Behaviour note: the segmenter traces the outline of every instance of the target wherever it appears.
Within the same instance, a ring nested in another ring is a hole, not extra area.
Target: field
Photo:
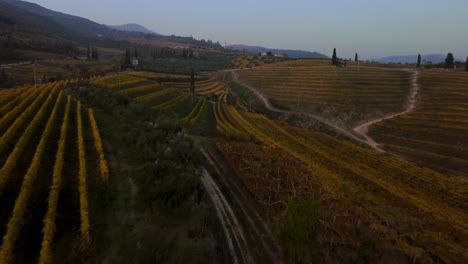
[[[410,159],[425,166],[433,168],[447,175],[467,177],[468,169],[468,148],[467,143],[468,139],[467,106],[468,91],[466,85],[468,81],[468,75],[463,72],[450,72],[438,70],[426,70],[421,73],[420,85],[416,107],[412,112],[378,123],[371,127],[370,134],[387,150]]]
[[[57,262],[54,245],[68,245],[68,250],[78,246],[82,254],[86,254],[93,240],[93,222],[96,216],[93,204],[89,204],[88,197],[109,184],[109,172],[98,127],[92,109],[84,109],[79,102],[64,94],[64,89],[70,84],[69,80],[40,85],[37,89],[30,87],[2,92],[0,102],[2,110],[0,120],[0,158],[1,164],[0,175],[1,227],[2,243],[0,249],[0,263],[32,262],[37,260],[41,263]],[[70,235],[77,237],[70,241]],[[2,97],[7,92],[9,97]],[[99,169],[93,170],[96,165]],[[80,233],[74,234],[77,229]],[[30,254],[21,254],[26,251]]]
[[[416,110],[406,115],[378,123],[370,131],[375,140],[390,138],[401,139],[401,146],[414,146],[407,143],[412,142],[420,148],[433,149],[453,153],[444,160],[437,159],[441,166],[463,177],[453,177],[445,170],[438,170],[426,156],[408,155],[418,151],[418,147],[403,152],[404,148],[385,144],[383,148],[402,156],[411,156],[411,161],[378,152],[312,129],[299,128],[282,121],[277,121],[263,114],[249,112],[248,107],[229,84],[229,73],[215,73],[208,79],[195,82],[195,95],[188,94],[189,83],[184,81],[149,84],[139,79],[125,80],[131,85],[121,91],[157,112],[176,114],[189,132],[214,139],[223,156],[272,220],[282,226],[287,226],[286,210],[290,197],[315,197],[323,211],[318,239],[322,249],[321,254],[331,261],[358,260],[362,258],[376,258],[388,255],[393,258],[401,257],[422,262],[440,261],[454,263],[467,258],[463,245],[467,240],[467,216],[465,212],[468,198],[465,165],[466,151],[463,147],[464,86],[464,73],[441,73],[437,71],[421,71],[420,76],[421,91]],[[360,110],[359,117],[368,117],[377,112],[382,115],[401,111],[407,100],[411,74],[408,70],[364,67],[335,69],[315,61],[291,61],[238,72],[242,80],[261,89],[281,102],[287,103],[300,96],[302,103],[316,106],[335,104],[334,111]],[[372,253],[350,254],[362,250],[363,238],[374,242]],[[411,124],[420,130],[407,128],[408,132],[414,132],[414,139],[399,133]],[[427,128],[429,138],[425,139],[421,130]],[[432,142],[430,137],[440,137],[440,142]],[[431,155],[435,159],[443,155]],[[442,99],[434,103],[433,98]]]
[[[90,79],[78,79],[42,84],[36,89],[28,86],[0,90],[0,162],[0,201],[5,205],[0,210],[3,240],[0,250],[0,260],[5,263],[38,261],[44,263],[56,260],[69,250],[83,256],[93,255],[94,242],[103,238],[95,228],[99,222],[95,198],[113,188],[113,166],[107,164],[106,145],[121,138],[134,148],[126,155],[147,160],[153,166],[160,166],[153,161],[174,151],[181,151],[181,162],[190,160],[184,150],[190,143],[161,148],[156,138],[169,132],[157,132],[158,136],[147,134],[164,124],[164,118],[172,118],[179,121],[168,126],[180,142],[180,131],[188,133],[199,142],[210,142],[217,154],[232,171],[258,205],[282,245],[286,259],[292,259],[304,250],[311,253],[310,258],[327,262],[377,262],[387,258],[401,262],[441,263],[457,263],[468,258],[464,245],[468,240],[467,225],[468,183],[466,179],[466,84],[468,77],[464,72],[421,70],[351,64],[343,68],[329,67],[327,61],[313,60],[289,60],[250,69],[199,73],[194,76],[195,92],[190,93],[191,77],[186,73],[171,73],[151,71],[124,71]],[[287,122],[294,116],[310,113],[320,116],[347,130],[363,121],[397,113],[406,109],[410,93],[416,86],[417,92],[415,108],[408,112],[371,125],[368,135],[376,141],[384,151],[380,152],[342,137],[337,137],[314,126],[299,127]],[[112,121],[102,123],[108,138],[102,138],[99,120],[107,120],[114,115],[121,115],[128,106],[146,121],[138,121],[139,129],[129,127],[117,117],[120,129],[114,136]],[[148,168],[129,157],[117,188],[128,188],[125,176],[134,165],[137,176]],[[259,99],[245,84],[259,89],[280,112],[259,105]],[[291,210],[297,206],[297,201],[302,201],[307,214],[291,218]],[[301,225],[295,227],[294,221],[312,221],[315,227],[310,231]],[[315,242],[311,244],[305,243],[299,233],[310,232]],[[98,115],[108,115],[107,119],[96,118],[91,105],[99,107]],[[150,180],[144,177],[137,188],[145,188]],[[144,196],[144,204],[154,198]],[[135,219],[132,214],[120,218]],[[139,175],[129,181],[139,181]],[[24,250],[32,254],[21,255]],[[200,225],[200,220],[190,220]]]
[[[239,79],[244,82],[260,89],[270,100],[273,104],[284,108],[308,111],[322,116],[344,126],[351,127],[360,121],[390,113],[399,111],[407,97],[410,86],[410,72],[404,70],[379,67],[369,67],[364,64],[359,67],[351,66],[339,68],[329,65],[329,61],[303,61],[299,60],[273,64],[267,66],[249,70],[238,71]]]

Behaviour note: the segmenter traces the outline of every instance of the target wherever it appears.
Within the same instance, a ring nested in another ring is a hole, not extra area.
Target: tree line
[[[450,69],[454,69],[455,67],[455,62],[454,57],[452,53],[448,53],[443,64],[444,68]],[[339,59],[337,56],[336,48],[334,48],[333,51],[331,60],[331,64],[337,66],[341,66],[342,64],[343,59]],[[421,54],[418,54],[416,63],[416,67],[420,68],[421,64]],[[465,63],[465,70],[468,71],[468,56]],[[358,63],[358,53],[355,53],[355,57],[354,61]],[[346,59],[344,59],[344,64],[346,67]],[[350,58],[349,61],[351,60]]]

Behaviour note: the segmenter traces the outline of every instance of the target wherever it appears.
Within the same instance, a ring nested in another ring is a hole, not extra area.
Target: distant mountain
[[[143,33],[160,35],[160,34],[150,30],[141,25],[134,23],[127,23],[129,24],[119,25],[114,25],[116,26],[110,25],[106,25],[111,28],[122,31],[138,32]]]
[[[96,36],[111,35],[116,31],[104,25],[95,22],[88,19],[59,12],[48,9],[41,6],[37,4],[24,1],[12,0],[1,0],[0,2],[5,2],[12,6],[16,7],[47,18],[55,22],[65,28],[72,33],[77,33],[88,36]]]
[[[406,55],[400,56],[402,55],[398,56],[391,56],[380,58],[375,60],[376,62],[385,63],[416,63],[417,61],[417,55]],[[422,63],[429,62],[435,63],[439,63],[444,62],[447,55],[445,54],[429,54],[425,55],[421,55],[421,59]],[[461,61],[461,59],[455,58],[455,60],[460,61]]]
[[[274,54],[286,54],[291,58],[307,58],[326,59],[330,59],[327,56],[317,52],[312,52],[299,50],[279,49],[275,49],[267,48],[259,46],[254,46],[242,45],[238,44],[240,45],[230,45],[226,47],[231,49],[238,50],[246,50],[250,52],[255,53],[271,52]]]
[[[49,52],[59,54],[67,55],[76,54],[78,51],[76,46],[70,38],[71,34],[69,30],[63,26],[47,17],[33,13],[29,11],[9,4],[8,2],[0,0],[0,42],[2,46],[0,49],[0,63],[27,60],[31,57],[23,55],[23,51],[28,51],[32,50]]]

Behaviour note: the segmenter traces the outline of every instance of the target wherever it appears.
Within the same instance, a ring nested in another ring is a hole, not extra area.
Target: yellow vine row
[[[206,98],[202,98],[204,99],[198,101],[196,105],[192,110],[189,115],[188,115],[181,120],[183,123],[187,123],[189,122],[193,125],[199,118],[204,107],[206,103]]]
[[[10,111],[3,116],[0,120],[0,131],[5,131],[9,126],[11,121],[15,119],[19,115],[24,112],[25,109],[31,105],[31,102],[37,101],[38,100],[40,96],[36,96],[39,94],[43,95],[46,91],[46,89],[40,89],[42,90],[37,89],[23,100],[22,102]]]
[[[91,241],[90,236],[90,226],[88,212],[87,182],[86,157],[85,151],[85,147],[83,135],[83,130],[81,110],[81,104],[78,100],[77,107],[77,131],[78,129],[77,137],[79,157],[79,189],[80,213],[81,223],[80,228],[82,248],[87,248]]]
[[[52,243],[55,235],[56,227],[55,221],[56,220],[58,200],[62,184],[62,176],[64,165],[64,158],[68,127],[71,105],[71,97],[68,95],[64,117],[62,122],[59,142],[54,167],[53,169],[52,184],[49,195],[48,202],[48,209],[43,221],[44,225],[42,232],[43,233],[43,237],[40,254],[39,263],[42,264],[52,263]]]
[[[23,100],[28,96],[35,90],[32,88],[27,88],[27,90],[24,90],[24,88],[20,88],[20,91],[16,93],[12,93],[7,96],[6,96],[1,100],[8,102],[0,108],[0,115],[3,116],[6,114],[15,107]]]
[[[144,103],[150,101],[159,97],[176,91],[178,89],[174,88],[167,88],[167,89],[146,95],[139,97],[136,98],[136,101],[142,103]]]
[[[186,93],[174,98],[174,99],[156,106],[152,108],[155,110],[162,111],[163,111],[171,108],[184,101],[190,97],[191,96],[190,93]]]
[[[13,262],[15,245],[20,236],[20,232],[25,223],[27,218],[28,206],[30,202],[30,199],[35,187],[35,182],[43,156],[48,139],[52,131],[57,115],[58,109],[62,100],[62,91],[61,91],[50,116],[47,122],[39,143],[36,148],[36,150],[30,166],[26,174],[23,179],[19,195],[16,199],[11,217],[8,222],[6,229],[6,233],[3,238],[3,242],[0,251],[0,263],[6,264]]]
[[[146,91],[148,90],[157,88],[161,86],[161,84],[151,84],[149,85],[140,86],[124,89],[120,90],[119,92],[126,95],[131,95],[135,93]]]
[[[8,183],[11,173],[16,166],[18,160],[21,156],[23,151],[26,147],[37,127],[42,121],[46,114],[46,109],[51,102],[59,86],[56,86],[54,90],[50,93],[45,103],[41,107],[30,124],[28,126],[15,145],[13,150],[8,157],[6,161],[0,170],[0,198],[3,194],[3,192]]]
[[[102,141],[99,132],[98,128],[97,123],[94,116],[93,109],[89,108],[88,110],[90,122],[93,134],[95,146],[97,152],[99,156],[99,164],[101,177],[101,181],[105,184],[107,185],[109,181],[109,172],[107,163],[105,158],[103,149],[102,145]]]

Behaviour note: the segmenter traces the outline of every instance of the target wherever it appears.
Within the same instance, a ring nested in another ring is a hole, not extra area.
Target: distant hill
[[[376,62],[385,63],[416,63],[417,61],[417,55],[400,55],[398,56],[389,56],[381,58],[375,60]],[[421,61],[424,63],[426,62],[439,63],[444,62],[447,55],[445,54],[429,54],[423,55],[422,53],[421,57]],[[455,58],[455,60],[460,61],[461,61],[461,59]]]
[[[242,45],[239,44],[235,45],[230,45],[226,47],[231,49],[238,50],[246,50],[250,52],[255,53],[271,52],[274,54],[286,54],[291,58],[309,58],[326,59],[330,59],[327,56],[317,52],[312,52],[299,50],[279,49],[275,49],[267,48],[259,46],[254,46]]]
[[[106,25],[111,28],[122,31],[138,32],[142,33],[151,34],[161,35],[160,34],[150,30],[143,26],[135,23],[127,23],[129,24],[118,25],[112,26],[114,25]]]
[[[48,9],[41,6],[37,4],[24,1],[12,0],[0,0],[7,3],[12,6],[16,7],[47,18],[55,22],[68,30],[71,34],[78,33],[87,36],[107,35],[112,35],[116,31],[106,26],[98,23],[97,23],[88,19],[59,12]]]
[[[30,50],[48,52],[56,54],[67,55],[76,54],[77,48],[71,39],[71,32],[63,26],[47,17],[33,13],[29,11],[10,4],[6,1],[0,0],[0,44],[2,48],[0,50],[0,63],[26,60],[30,58],[23,52]]]
[[[0,16],[0,23],[10,23],[11,18],[20,24],[23,19],[29,21],[31,16],[38,19],[41,17],[46,31],[56,36],[59,30],[64,39],[84,45],[100,42],[102,46],[121,48],[127,46],[122,39],[129,38],[139,38],[143,37],[185,44],[195,47],[219,49],[223,47],[217,42],[201,40],[197,40],[192,37],[181,37],[173,35],[169,36],[164,36],[151,31],[137,24],[127,24],[122,26],[130,31],[118,30],[82,17],[70,15],[51,10],[34,3],[16,0],[0,0],[0,2],[16,10],[23,10],[17,15],[7,12],[0,9],[0,13],[5,13],[5,20]],[[36,29],[37,25],[33,23],[28,23],[29,29]],[[152,35],[147,35],[149,31]]]

